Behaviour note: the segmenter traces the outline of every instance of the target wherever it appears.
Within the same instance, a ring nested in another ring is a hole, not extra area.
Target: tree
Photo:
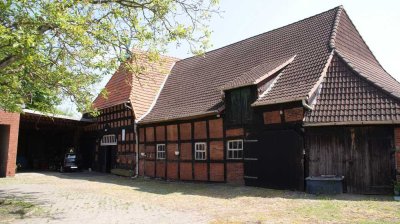
[[[218,13],[217,0],[0,0],[0,109],[19,112],[23,107],[46,112],[54,112],[56,106],[60,104],[63,98],[68,97],[76,104],[79,111],[84,112],[94,111],[91,105],[93,87],[104,75],[113,71],[119,63],[134,58],[136,52],[131,49],[141,49],[147,51],[149,59],[155,62],[159,59],[159,54],[164,52],[167,45],[172,43],[176,44],[187,43],[193,53],[203,52],[209,45],[209,34],[207,23],[213,14]]]

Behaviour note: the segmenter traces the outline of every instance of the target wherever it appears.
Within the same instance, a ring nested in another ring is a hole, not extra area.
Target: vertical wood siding
[[[387,193],[391,192],[392,177],[393,171],[393,127],[376,126],[364,127],[332,127],[308,128],[306,131],[306,146],[308,157],[308,172],[309,176],[329,175],[335,175],[344,176],[348,193],[364,193],[368,194]]]

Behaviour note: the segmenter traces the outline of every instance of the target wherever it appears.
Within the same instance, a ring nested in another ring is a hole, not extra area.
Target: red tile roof
[[[385,92],[355,72],[342,60],[337,56],[335,56],[322,83],[321,88],[312,111],[306,112],[304,121],[305,125],[340,124],[387,123],[400,123],[400,100]]]
[[[203,56],[197,56],[178,61],[174,67],[153,109],[142,121],[143,123],[182,118],[198,115],[217,112],[218,106],[223,105],[220,87],[244,74],[257,66],[266,63],[296,56],[295,60],[285,69],[284,73],[276,83],[267,96],[261,102],[274,102],[278,100],[292,100],[299,97],[305,97],[319,77],[324,65],[330,54],[330,50],[328,44],[337,12],[339,7],[272,31],[255,36],[233,44],[208,52]]]
[[[139,122],[148,123],[177,119],[181,119],[201,115],[219,113],[224,103],[221,96],[221,89],[229,89],[253,83],[274,67],[277,63],[296,55],[295,59],[283,69],[280,74],[273,79],[273,84],[251,105],[258,106],[303,100],[319,98],[318,92],[323,84],[330,80],[325,77],[327,66],[333,54],[342,58],[352,71],[375,88],[382,92],[383,96],[391,97],[390,100],[398,100],[400,96],[400,84],[384,70],[365,43],[342,7],[338,7],[297,22],[244,40],[206,53],[202,56],[197,56],[178,61],[173,68],[152,110]],[[385,119],[394,119],[398,114],[391,114],[394,116],[386,116]],[[319,118],[312,117],[313,121],[323,122]],[[365,117],[358,117],[359,121]]]
[[[149,62],[144,53],[136,51],[135,58],[130,61],[134,67],[134,69],[138,68],[139,72],[131,72],[126,66],[126,64],[122,64],[107,83],[105,87],[108,93],[107,98],[104,98],[100,93],[93,103],[96,108],[100,109],[114,106],[126,102],[131,102],[134,112],[136,118],[139,118],[145,114],[149,109],[167,76],[169,73],[173,65],[178,59],[166,56],[162,56],[158,62]]]
[[[227,90],[246,86],[253,85],[257,84],[266,79],[268,79],[282,69],[292,62],[296,56],[292,56],[294,57],[280,59],[273,61],[269,61],[256,66],[247,72],[231,81],[225,84],[221,87],[221,90]]]

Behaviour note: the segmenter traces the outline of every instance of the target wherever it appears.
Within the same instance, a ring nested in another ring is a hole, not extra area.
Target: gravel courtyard
[[[42,173],[25,173],[17,174],[15,178],[6,178],[0,179],[0,200],[16,200],[34,204],[36,209],[23,216],[5,216],[0,214],[0,223],[82,223],[86,224],[95,223],[307,223],[311,222],[318,223],[400,223],[400,202],[394,202],[390,196],[372,196],[350,195],[346,194],[338,196],[314,196],[299,192],[284,191],[219,184],[170,182],[155,180],[123,178],[111,175],[92,172],[74,173],[62,173],[44,172]]]

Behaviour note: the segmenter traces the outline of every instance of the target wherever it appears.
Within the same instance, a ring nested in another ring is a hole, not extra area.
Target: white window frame
[[[166,158],[166,145],[164,144],[157,144],[156,147],[156,159],[161,160],[165,160]]]
[[[231,140],[227,141],[227,159],[236,160],[244,159],[243,158],[243,147],[244,149],[243,140],[241,139],[234,139],[236,140]],[[230,157],[229,155],[231,151],[234,156],[235,153],[233,152],[241,152],[242,156],[240,157]],[[236,149],[234,146],[233,148],[235,142],[236,144]],[[241,147],[240,149],[239,144],[240,142]],[[230,147],[231,145],[232,147]],[[231,143],[233,144],[230,144]]]
[[[198,142],[196,143],[195,144],[195,160],[206,160],[207,158],[207,146],[206,142]],[[202,155],[201,157],[198,155]],[[199,148],[203,147],[202,148],[202,149]]]
[[[104,135],[101,140],[100,145],[103,146],[117,145],[117,139],[115,134],[111,134],[107,135]]]

